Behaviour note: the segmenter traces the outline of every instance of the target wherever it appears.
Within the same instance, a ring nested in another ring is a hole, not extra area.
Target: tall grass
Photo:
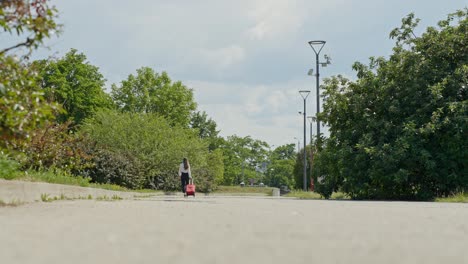
[[[298,190],[294,190],[283,196],[286,197],[290,197],[302,199],[322,199],[322,197],[320,194],[313,192],[306,192]]]
[[[462,192],[452,195],[448,197],[440,198],[436,198],[435,201],[438,202],[451,202],[464,203],[468,203],[468,193]]]
[[[255,194],[259,194],[271,196],[272,194],[273,188],[269,187],[254,187],[226,186],[218,186],[216,190],[212,192],[218,194]]]
[[[319,193],[313,192],[306,192],[299,190],[294,190],[284,196],[286,197],[290,197],[302,199],[324,199]],[[341,192],[336,192],[331,195],[330,199],[335,200],[348,200],[351,198],[345,194]]]

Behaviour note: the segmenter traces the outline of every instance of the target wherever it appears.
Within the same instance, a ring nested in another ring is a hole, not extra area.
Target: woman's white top
[[[190,166],[189,166],[187,170],[186,168],[185,170],[184,165],[182,162],[179,167],[179,171],[178,173],[180,177],[182,174],[183,173],[188,173],[190,179],[192,177],[191,175]]]

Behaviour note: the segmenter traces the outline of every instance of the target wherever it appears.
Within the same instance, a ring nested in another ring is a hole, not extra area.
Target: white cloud
[[[280,83],[272,85],[252,85],[240,83],[222,83],[198,81],[189,81],[188,86],[194,89],[195,98],[199,105],[199,110],[206,111],[209,116],[218,124],[222,136],[237,135],[242,136],[246,136],[250,135],[254,138],[264,140],[270,144],[279,145],[293,143],[294,137],[302,138],[303,128],[302,116],[297,113],[303,110],[303,101],[297,90],[306,89],[310,86],[310,80],[295,80],[284,83]],[[308,100],[308,115],[316,114],[313,109],[315,97],[312,93]]]
[[[201,52],[200,60],[207,64],[217,68],[226,68],[232,65],[239,63],[243,61],[245,57],[245,52],[243,48],[237,45],[231,45],[231,46],[214,49],[203,49]]]
[[[303,24],[307,16],[302,8],[302,1],[298,0],[291,0],[287,1],[281,0],[271,0],[267,1],[263,0],[258,0],[253,2],[253,7],[248,13],[248,17],[254,21],[254,25],[247,30],[249,37],[255,40],[261,40],[284,37],[285,34],[295,34]]]

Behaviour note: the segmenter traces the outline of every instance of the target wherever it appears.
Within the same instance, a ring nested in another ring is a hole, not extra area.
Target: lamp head
[[[310,76],[313,76],[313,69],[309,69],[308,73],[306,73]]]
[[[304,100],[305,99],[308,97],[308,96],[310,92],[310,90],[300,90],[299,92]]]
[[[308,41],[309,44],[317,55],[319,54],[326,42],[327,41],[319,40]]]

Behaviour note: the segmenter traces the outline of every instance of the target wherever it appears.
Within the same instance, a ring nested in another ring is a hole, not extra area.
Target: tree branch
[[[17,45],[7,48],[4,49],[0,51],[0,55],[2,55],[9,51],[13,49],[20,48],[18,47],[24,46],[28,47],[32,45],[33,44],[33,40],[29,38],[27,38],[27,40],[25,42],[17,44]]]

